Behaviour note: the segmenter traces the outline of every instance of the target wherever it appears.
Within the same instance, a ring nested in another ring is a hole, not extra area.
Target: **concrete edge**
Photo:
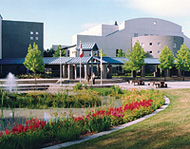
[[[168,99],[165,95],[164,99],[165,97],[165,104],[163,105],[158,109],[152,113],[143,117],[140,118],[131,122],[129,122],[125,124],[123,124],[107,131],[104,131],[90,136],[86,137],[83,138],[78,140],[66,142],[61,144],[56,145],[44,148],[42,149],[57,149],[69,146],[76,144],[77,144],[93,139],[97,138],[101,136],[109,134],[116,131],[132,125],[140,122],[150,117],[151,117],[161,111],[165,109],[170,103],[169,97]]]

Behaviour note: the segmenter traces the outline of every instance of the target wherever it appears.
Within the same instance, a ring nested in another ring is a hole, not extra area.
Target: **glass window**
[[[157,53],[160,53],[162,51],[157,51]]]
[[[33,31],[30,31],[30,34],[33,35]]]
[[[155,20],[153,23],[156,27],[157,23]]]
[[[162,44],[159,42],[156,44],[159,46]]]
[[[34,38],[37,40],[40,38],[36,37]]]
[[[35,38],[31,37],[30,36],[30,40],[33,40]]]
[[[138,37],[138,33],[134,33],[134,37]]]
[[[40,33],[36,32],[36,36],[37,35]]]
[[[152,46],[152,43],[149,43],[150,46]]]

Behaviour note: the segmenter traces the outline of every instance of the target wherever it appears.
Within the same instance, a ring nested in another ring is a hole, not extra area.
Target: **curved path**
[[[109,134],[113,132],[124,128],[132,125],[142,121],[152,116],[165,109],[170,103],[170,102],[169,98],[165,97],[164,96],[165,100],[165,104],[158,109],[152,113],[143,117],[138,119],[131,122],[129,122],[125,124],[123,124],[107,131],[101,132],[87,137],[81,138],[83,139],[73,141],[67,142],[60,144],[45,148],[43,149],[57,149],[69,146],[71,145],[80,143],[86,141],[96,138],[100,137],[101,136]]]

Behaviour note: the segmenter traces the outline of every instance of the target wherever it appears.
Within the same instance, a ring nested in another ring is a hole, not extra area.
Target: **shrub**
[[[78,91],[82,89],[82,84],[81,83],[77,83],[73,88],[73,91]]]

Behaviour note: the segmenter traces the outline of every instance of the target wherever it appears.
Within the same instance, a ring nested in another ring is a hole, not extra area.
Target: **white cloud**
[[[151,14],[153,15],[164,16],[170,17],[183,16],[190,16],[190,9],[189,11],[190,1],[188,0],[125,0],[126,4],[126,7],[131,8],[137,9]]]

